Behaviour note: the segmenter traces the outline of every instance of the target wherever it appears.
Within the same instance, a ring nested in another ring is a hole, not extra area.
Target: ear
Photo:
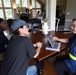
[[[20,31],[18,32],[22,32],[22,28],[17,29]]]

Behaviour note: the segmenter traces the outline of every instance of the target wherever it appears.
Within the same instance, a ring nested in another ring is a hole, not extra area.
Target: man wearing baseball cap
[[[39,54],[40,50],[42,46],[42,43],[40,42],[36,43],[36,45],[35,44],[33,45],[30,39],[27,37],[29,28],[27,27],[29,27],[28,23],[24,22],[26,21],[20,20],[16,20],[16,22],[15,20],[11,26],[12,31],[13,29],[13,33],[16,34],[11,37],[13,38],[11,38],[7,48],[7,53],[4,61],[1,67],[0,74],[1,75],[36,75],[37,73],[37,69],[36,65],[30,66],[29,67],[29,62],[31,58],[36,58]],[[38,46],[37,47],[36,51],[34,47],[34,46]]]

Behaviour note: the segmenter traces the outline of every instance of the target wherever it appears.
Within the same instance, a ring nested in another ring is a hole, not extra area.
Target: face
[[[76,34],[76,21],[73,21],[72,24],[71,28],[73,33]]]
[[[23,36],[28,35],[29,28],[27,26],[23,26],[23,28],[20,28],[20,34],[25,35]]]
[[[5,21],[2,21],[0,24],[0,29],[4,30],[7,29],[7,25]]]

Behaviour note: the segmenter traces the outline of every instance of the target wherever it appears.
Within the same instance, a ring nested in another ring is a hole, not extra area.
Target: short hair
[[[11,26],[14,20],[12,19],[8,19],[7,22],[9,28],[11,29]]]
[[[76,19],[75,17],[72,21],[72,22],[76,21]]]
[[[37,12],[38,13],[40,13],[39,9]]]
[[[5,20],[1,18],[0,19],[0,23]]]

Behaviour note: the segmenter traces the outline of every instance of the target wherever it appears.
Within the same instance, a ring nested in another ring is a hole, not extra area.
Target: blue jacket
[[[74,35],[69,39],[70,43],[70,53],[74,56],[76,57],[76,35]],[[65,61],[70,70],[74,73],[76,73],[76,61],[70,58],[66,60]]]
[[[4,52],[6,49],[5,50],[5,45],[9,44],[8,43],[8,40],[2,31],[1,33],[0,31],[0,53]]]

